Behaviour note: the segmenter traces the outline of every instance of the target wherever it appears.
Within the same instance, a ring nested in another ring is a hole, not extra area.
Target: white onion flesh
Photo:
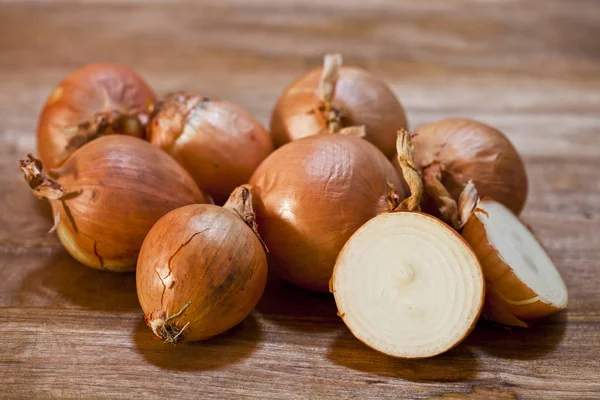
[[[392,356],[407,358],[417,358],[434,356],[454,347],[470,332],[480,314],[484,299],[485,285],[479,261],[471,249],[458,234],[437,219],[424,214],[412,212],[385,213],[369,221],[358,230],[346,244],[338,258],[332,280],[332,288],[340,315],[353,334],[370,347]]]

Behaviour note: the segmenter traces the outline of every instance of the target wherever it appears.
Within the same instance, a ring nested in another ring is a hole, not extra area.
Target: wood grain
[[[598,398],[600,394],[600,276],[597,263],[600,256],[600,5],[598,1],[393,1],[274,0],[150,1],[60,1],[46,2],[0,2],[0,398],[278,398],[282,399],[483,398]],[[81,267],[63,251],[55,235],[46,234],[51,224],[46,204],[33,198],[18,172],[16,160],[36,147],[34,135],[39,110],[52,87],[71,70],[89,61],[117,61],[132,65],[161,93],[183,88],[236,102],[267,124],[271,108],[285,85],[312,66],[328,51],[343,52],[347,64],[360,65],[388,80],[407,109],[411,127],[452,115],[475,118],[503,129],[525,157],[531,188],[524,219],[536,229],[563,274],[570,292],[569,309],[526,330],[509,330],[482,322],[460,347],[431,360],[399,361],[369,350],[352,337],[335,314],[335,305],[330,295],[309,294],[271,279],[266,293],[254,314],[228,333],[207,342],[171,347],[154,340],[142,320],[133,275],[110,274]]]

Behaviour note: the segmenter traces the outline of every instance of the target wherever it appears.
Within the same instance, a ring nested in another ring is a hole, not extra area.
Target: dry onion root
[[[189,205],[173,211],[161,218],[151,230],[145,240],[141,250],[136,273],[138,297],[145,315],[146,322],[153,332],[165,342],[174,343],[207,339],[223,332],[237,324],[250,314],[264,291],[267,275],[267,262],[263,246],[257,232],[249,186],[243,185],[235,190],[223,208],[213,205]]]
[[[249,182],[254,187],[255,205],[260,232],[269,249],[270,266],[285,280],[303,289],[327,292],[336,257],[346,241],[360,226],[373,217],[394,207],[404,197],[402,192],[403,182],[391,163],[375,146],[359,137],[361,130],[345,128],[340,134],[312,136],[289,143],[272,153],[259,167]],[[399,189],[399,193],[390,190],[389,184]]]
[[[120,135],[113,135],[99,138],[85,145],[73,153],[60,168],[44,174],[42,162],[29,155],[29,159],[20,161],[20,168],[37,198],[45,198],[50,202],[55,218],[55,228],[62,244],[71,255],[84,265],[94,268],[116,271],[134,271],[139,250],[146,235],[154,223],[166,213],[178,207],[192,203],[205,202],[209,199],[198,189],[193,180],[180,165],[168,155],[141,139]]]
[[[481,197],[492,197],[509,208],[518,215],[524,206],[527,195],[527,178],[523,162],[516,150],[503,133],[489,126],[476,121],[465,119],[447,119],[425,125],[417,130],[413,137],[415,148],[415,161],[417,166],[423,173],[425,188],[424,210],[438,216],[457,229],[459,225],[456,202],[468,181],[473,181]],[[432,200],[435,205],[429,204]]]
[[[404,109],[392,91],[386,83],[363,69],[352,67],[341,66],[342,60],[340,54],[330,54],[325,56],[323,67],[315,69],[298,79],[286,88],[278,100],[272,115],[270,129],[275,146],[279,147],[293,140],[326,132],[336,132],[341,128],[353,126],[364,126],[366,130],[366,139],[375,145],[390,159],[395,153],[396,130],[408,127]]]
[[[236,105],[225,101],[213,100],[186,92],[180,92],[169,95],[155,107],[148,125],[148,141],[170,153],[192,176],[198,185],[212,196],[217,204],[223,204],[234,188],[248,181],[256,168],[271,152],[273,148],[269,134],[250,114]]]
[[[568,300],[567,289],[559,273],[547,253],[532,233],[510,210],[500,203],[491,199],[483,199],[477,205],[463,228],[462,235],[472,247],[480,259],[487,284],[487,292],[483,315],[490,320],[503,324],[522,327],[528,327],[532,321],[566,308]]]
[[[330,285],[338,308],[338,313],[353,334],[367,345],[381,352],[395,357],[414,358],[431,357],[446,351],[460,343],[473,328],[480,314],[484,299],[485,287],[480,263],[469,245],[451,228],[434,217],[418,212],[422,189],[422,184],[412,161],[412,147],[408,133],[402,131],[398,138],[399,161],[412,193],[410,197],[402,202],[395,211],[377,216],[362,226],[346,243],[337,260]]]
[[[84,144],[100,136],[117,133],[143,138],[147,117],[146,108],[155,101],[155,94],[143,79],[134,71],[127,66],[109,63],[94,63],[76,70],[69,75],[52,91],[45,104],[39,119],[37,135],[38,141],[38,152],[40,159],[46,168],[51,169],[59,166],[76,150]]]

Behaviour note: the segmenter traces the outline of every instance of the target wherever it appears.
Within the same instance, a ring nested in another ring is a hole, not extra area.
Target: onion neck
[[[335,94],[335,90],[339,76],[339,70],[342,64],[342,58],[340,54],[328,54],[324,56],[323,70],[318,85],[318,101],[313,111],[320,124],[324,126],[329,133],[336,133],[342,128],[342,112],[333,107],[331,103]]]
[[[425,186],[425,190],[430,197],[434,200],[439,211],[441,219],[456,229],[460,228],[458,207],[456,202],[452,197],[442,182],[442,178],[443,166],[438,162],[434,162],[423,169],[423,178]]]
[[[258,226],[256,222],[256,215],[253,209],[251,189],[250,185],[245,184],[234,189],[227,201],[223,206],[223,208],[230,210],[240,217],[253,231],[261,243],[265,251],[268,252],[268,249],[258,232]]]
[[[29,185],[34,195],[40,199],[45,198],[50,201],[63,199],[68,194],[64,187],[55,180],[46,175],[43,171],[43,167],[42,162],[31,154],[28,154],[27,159],[19,161],[19,165],[26,181]]]
[[[398,133],[396,145],[398,156],[398,161],[402,171],[403,176],[409,187],[411,195],[398,204],[392,211],[400,211],[404,210],[411,211],[419,211],[421,200],[423,193],[423,183],[414,163],[414,146],[409,133],[405,129],[401,129]]]

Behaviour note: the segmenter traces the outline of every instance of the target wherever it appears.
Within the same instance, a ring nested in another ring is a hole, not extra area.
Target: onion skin
[[[510,141],[499,131],[489,126],[476,121],[465,119],[446,119],[423,126],[415,132],[413,139],[415,147],[415,163],[427,176],[427,168],[442,167],[442,182],[455,202],[469,180],[473,181],[481,198],[489,196],[506,206],[518,215],[522,210],[525,204],[528,188],[527,178],[523,161]],[[424,204],[425,211],[440,215],[430,205]],[[431,197],[431,192],[426,183],[426,193]]]
[[[536,293],[518,278],[510,266],[505,263],[497,250],[491,243],[482,222],[473,213],[462,230],[462,235],[474,250],[481,262],[483,271],[487,284],[487,294],[482,314],[488,319],[502,324],[521,327],[528,327],[532,321],[554,313],[563,309],[539,300],[526,304],[515,305],[510,303],[532,299],[538,297]]]
[[[273,148],[269,134],[249,113],[232,103],[213,100],[189,93],[182,92],[168,96],[159,106],[148,125],[148,138],[152,143],[171,154],[192,176],[198,185],[209,193],[217,204],[223,204],[234,188],[248,181],[259,164],[272,152]]]
[[[260,234],[269,249],[269,264],[276,273],[289,282],[304,289],[323,292],[327,291],[337,255],[349,237],[365,222],[388,209],[386,201],[390,191],[388,181],[399,190],[398,197],[403,198],[403,182],[388,159],[373,145],[360,138],[340,134],[307,137],[290,143],[273,152],[259,167],[250,180],[255,197],[254,202]]]
[[[56,230],[62,244],[73,257],[88,267],[121,272],[135,270],[138,253],[146,235],[155,222],[169,211],[187,204],[207,202],[208,198],[198,188],[189,174],[168,155],[141,139],[120,135],[112,135],[99,138],[85,145],[72,154],[62,167],[50,173],[68,193],[60,200],[50,200],[53,212],[60,217]]]
[[[145,112],[149,104],[156,100],[154,92],[136,72],[124,65],[109,63],[96,63],[88,65],[76,70],[66,77],[52,92],[46,101],[39,119],[37,131],[37,149],[39,157],[46,168],[54,168],[60,166],[75,149],[69,148],[69,143],[78,132],[78,128],[80,124],[93,121],[98,114],[116,112],[132,116]],[[122,131],[116,132],[139,137],[144,137],[144,131],[142,127],[137,127],[125,122]]]
[[[174,343],[207,339],[223,332],[237,324],[250,314],[262,295],[267,280],[267,261],[260,239],[240,217],[230,210],[213,205],[189,205],[172,211],[157,222],[144,241],[138,262],[136,275],[138,295],[148,326],[165,341]],[[189,302],[188,306],[170,329],[182,334],[178,337],[161,334],[158,324],[163,324],[166,318],[179,312]]]
[[[331,102],[331,106],[342,113],[341,127],[364,126],[366,131],[366,140],[372,143],[390,159],[395,153],[396,134],[399,129],[408,127],[404,109],[392,91],[386,83],[363,69],[343,66],[339,70],[339,77],[335,86],[335,93]],[[277,103],[271,117],[270,130],[275,146],[279,147],[291,141],[310,136],[320,134],[328,130],[313,111],[319,105],[318,88],[323,68],[317,68],[296,80],[284,90]]]

